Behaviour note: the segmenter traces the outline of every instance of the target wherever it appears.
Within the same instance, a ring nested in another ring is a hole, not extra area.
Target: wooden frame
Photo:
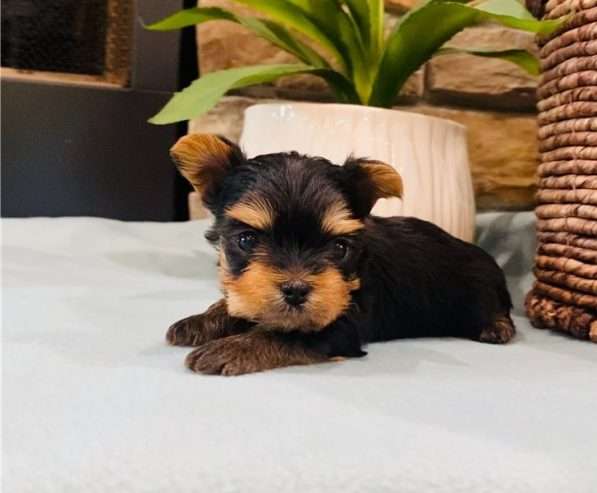
[[[181,59],[180,33],[161,33],[147,32],[138,20],[132,24],[133,34],[132,45],[126,56],[130,57],[130,67],[125,76],[123,70],[114,69],[110,78],[18,70],[3,68],[1,72],[2,95],[2,216],[7,217],[82,215],[100,216],[128,220],[151,220],[166,221],[181,217],[180,203],[186,203],[186,190],[178,191],[180,184],[166,151],[184,129],[176,126],[152,126],[145,121],[162,106],[178,88]],[[130,18],[150,22],[184,6],[182,0],[137,0]],[[113,60],[113,68],[119,65]]]

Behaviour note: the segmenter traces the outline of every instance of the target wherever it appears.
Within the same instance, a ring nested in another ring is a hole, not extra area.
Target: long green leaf
[[[468,5],[493,16],[485,21],[495,21],[512,28],[532,32],[541,36],[550,34],[563,24],[564,20],[547,20],[539,21],[524,7],[523,3],[516,0],[482,0]]]
[[[338,97],[341,101],[356,102],[356,95],[350,82],[334,71],[301,64],[282,64],[280,65],[265,65],[236,68],[209,73],[196,80],[183,90],[175,94],[159,113],[152,117],[149,122],[155,124],[167,124],[187,120],[198,116],[210,110],[227,91],[255,84],[270,82],[280,77],[303,73],[310,73],[324,78],[337,93]]]
[[[284,27],[270,20],[262,20],[250,17],[240,17],[240,21],[244,26],[249,28],[259,35],[273,44],[294,55],[301,61],[313,66],[326,68],[330,67],[329,63],[313,49],[295,37]]]
[[[343,3],[347,6],[359,29],[364,43],[367,48],[368,56],[371,64],[374,64],[379,58],[383,46],[384,30],[384,5],[383,0],[343,0]]]
[[[345,9],[341,0],[286,0],[287,2],[300,9],[337,47],[343,58],[343,62],[347,72],[353,80],[361,101],[365,102],[368,98],[373,76],[368,64],[368,55],[359,25],[351,14],[349,9]],[[361,2],[364,0],[356,0]]]
[[[347,12],[343,9],[339,0],[310,0],[311,7],[310,12],[312,17],[322,30],[328,34],[341,49],[352,76],[356,89],[362,102],[368,99],[371,86],[372,76],[368,68],[367,61],[368,54],[365,49],[364,39],[356,20]]]
[[[196,7],[179,11],[155,23],[146,26],[147,30],[168,31],[191,26],[214,20],[225,20],[241,24],[250,29],[258,35],[284,50],[292,54],[305,63],[320,67],[329,67],[328,63],[315,51],[294,37],[282,26],[270,21],[247,16],[239,16],[227,10],[215,7],[208,7],[204,8]]]
[[[203,8],[191,8],[178,11],[154,23],[145,26],[145,29],[157,31],[167,31],[179,29],[212,20],[221,20],[238,21],[236,16],[232,13],[226,10],[216,7],[207,7]]]
[[[360,91],[362,104],[366,104],[370,98],[373,85],[379,66],[384,46],[384,4],[383,0],[344,0],[352,16],[360,29],[362,38],[364,42],[364,65],[367,72],[366,85],[366,89]]]
[[[367,0],[369,8],[370,38],[370,52],[377,66],[377,64],[382,54],[384,40],[384,4],[383,0]]]
[[[347,69],[346,58],[340,47],[309,17],[303,9],[287,0],[233,0],[239,3],[245,5],[265,14],[272,20],[285,26],[293,29],[318,43],[326,50],[331,53],[342,67],[342,71],[348,76]]]
[[[540,74],[540,63],[534,55],[523,49],[493,50],[485,49],[463,48],[446,47],[439,50],[436,54],[436,56],[451,54],[464,53],[482,57],[495,58],[501,59],[515,64],[530,74],[536,76]]]
[[[307,12],[309,9],[311,5],[311,0],[289,0],[287,1],[301,8],[303,11]]]
[[[367,59],[366,46],[358,24],[348,11],[343,8],[342,0],[285,0],[298,8],[337,46],[343,57],[343,64],[346,68],[346,74],[350,77],[359,96],[358,102],[366,102],[371,85],[372,77],[367,66]],[[356,0],[356,2],[362,2],[362,0]]]
[[[520,4],[515,0],[490,0],[479,4],[477,8],[454,2],[439,0],[431,0],[418,9],[406,15],[398,24],[388,39],[369,103],[370,105],[387,107],[391,105],[397,93],[408,77],[432,56],[440,47],[457,33],[467,27],[487,22],[494,22],[507,26],[531,32],[544,34],[553,31],[561,24],[557,21],[539,21],[520,13]],[[520,15],[515,17],[509,14]]]
[[[369,44],[370,36],[370,27],[371,29],[370,20],[370,4],[369,0],[344,0],[343,4],[346,4],[351,14],[359,28],[364,42]]]

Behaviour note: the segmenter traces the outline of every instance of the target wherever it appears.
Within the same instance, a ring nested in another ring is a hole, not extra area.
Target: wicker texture
[[[534,271],[537,280],[526,300],[527,312],[534,326],[565,331],[577,337],[597,341],[597,0],[551,0],[544,2],[528,0],[533,12],[542,14],[544,18],[552,19],[569,16],[567,24],[548,39],[539,39],[542,76],[538,91],[539,149],[542,159],[538,169],[537,217],[538,245]]]

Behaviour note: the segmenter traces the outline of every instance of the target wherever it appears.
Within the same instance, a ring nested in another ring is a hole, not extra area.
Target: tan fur
[[[307,278],[313,287],[313,291],[307,303],[308,307],[312,313],[313,320],[317,326],[321,328],[326,326],[337,318],[348,308],[350,301],[350,292],[359,289],[360,285],[360,279],[353,279],[345,281],[339,271],[331,267],[324,270],[321,274],[311,275]]]
[[[235,219],[256,229],[265,230],[272,226],[274,219],[274,212],[270,204],[265,200],[259,197],[249,197],[236,204],[226,210],[226,215],[231,218]]]
[[[322,230],[327,233],[334,235],[341,235],[353,233],[363,228],[364,224],[359,220],[351,218],[351,214],[344,203],[340,201],[334,203],[324,212],[322,223]]]
[[[367,161],[362,164],[362,169],[368,173],[370,179],[376,190],[376,199],[383,198],[396,197],[401,198],[403,193],[403,183],[400,175],[391,165],[378,161]]]
[[[181,173],[201,195],[214,181],[223,177],[230,162],[231,147],[215,135],[205,134],[189,134],[179,139],[170,150],[170,155]]]
[[[338,318],[348,307],[350,302],[350,292],[359,288],[360,282],[357,278],[346,281],[336,269],[329,267],[319,274],[281,271],[259,260],[254,260],[237,279],[230,274],[223,252],[220,263],[220,279],[225,294],[230,315],[251,320],[266,328],[280,330],[318,331]],[[306,303],[301,310],[289,309],[280,290],[281,283],[300,279],[313,287]]]

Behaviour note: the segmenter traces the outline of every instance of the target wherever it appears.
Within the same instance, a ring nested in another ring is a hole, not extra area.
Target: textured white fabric
[[[4,484],[6,493],[35,492],[240,492],[244,493],[381,492],[494,492],[587,493],[597,491],[597,345],[530,328],[517,307],[518,335],[513,343],[503,347],[452,339],[409,340],[370,345],[366,358],[309,367],[298,367],[233,378],[193,375],[182,367],[187,349],[165,346],[163,339],[168,324],[184,316],[201,311],[218,298],[214,253],[203,238],[204,222],[170,224],[128,223],[92,218],[3,220],[3,338]],[[531,215],[481,215],[479,240],[506,268],[517,303],[530,284],[529,271],[533,248]]]

